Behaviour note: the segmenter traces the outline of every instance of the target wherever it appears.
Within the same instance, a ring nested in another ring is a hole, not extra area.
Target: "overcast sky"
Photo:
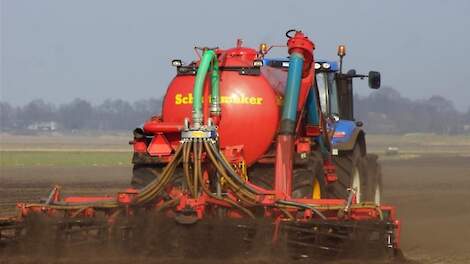
[[[194,57],[193,45],[229,47],[234,45],[236,38],[243,38],[246,44],[257,47],[259,43],[285,44],[284,32],[291,28],[302,29],[316,43],[316,57],[335,59],[336,46],[341,43],[347,45],[346,68],[355,68],[359,71],[379,70],[382,74],[382,84],[399,90],[404,96],[416,99],[427,98],[434,94],[442,95],[454,101],[459,110],[466,111],[470,105],[470,66],[470,1],[424,1],[350,1],[239,1],[129,1],[104,0],[44,1],[1,0],[1,90],[0,99],[18,106],[38,97],[54,103],[64,103],[78,97],[98,103],[107,98],[120,98],[132,101],[148,97],[162,96],[175,70],[169,66],[171,59],[178,57],[190,62]],[[356,91],[363,94],[370,92],[364,83],[356,86]]]

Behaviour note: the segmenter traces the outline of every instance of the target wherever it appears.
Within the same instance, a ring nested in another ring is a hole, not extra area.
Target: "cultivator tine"
[[[294,251],[307,252],[314,254],[333,254],[331,255],[357,253],[378,254],[386,250],[392,239],[390,235],[390,223],[383,221],[379,222],[375,221],[360,222],[344,221],[312,221],[308,222],[284,222],[281,228],[287,237],[286,241],[288,245],[294,249]],[[358,251],[358,245],[362,247]]]
[[[24,228],[23,224],[18,222],[14,219],[10,218],[3,218],[5,219],[0,219],[0,248],[12,243],[15,243],[18,239],[22,229]]]
[[[60,188],[57,184],[56,186],[54,186],[49,195],[46,201],[45,200],[45,205],[50,205],[57,201],[59,199],[60,193]]]
[[[107,238],[107,231],[109,226],[106,222],[102,221],[97,221],[93,219],[75,219],[77,220],[61,221],[56,224],[57,228],[57,238],[60,242],[64,242],[70,245],[79,245],[83,241],[91,242],[89,241],[104,242]]]
[[[344,209],[343,211],[346,215],[349,211],[353,201],[353,199],[355,196],[357,192],[357,188],[350,188],[348,189],[349,193],[345,208]]]

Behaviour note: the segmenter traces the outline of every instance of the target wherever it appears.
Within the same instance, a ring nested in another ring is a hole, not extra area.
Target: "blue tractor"
[[[319,106],[326,120],[326,126],[328,130],[328,142],[319,142],[323,147],[326,154],[331,153],[332,161],[335,166],[337,179],[334,183],[327,186],[327,195],[331,198],[339,198],[344,199],[350,196],[351,191],[354,191],[357,202],[367,202],[381,205],[382,183],[381,168],[377,160],[377,155],[367,153],[365,133],[362,122],[355,119],[354,114],[353,91],[353,80],[357,78],[362,79],[367,78],[371,89],[376,89],[380,87],[381,80],[380,73],[376,71],[370,71],[368,75],[357,74],[355,70],[350,70],[344,74],[342,70],[342,62],[346,50],[345,46],[341,45],[337,48],[340,62],[317,59],[315,63],[316,77],[315,83],[318,93],[310,93],[307,104],[315,108]],[[289,68],[289,59],[282,59],[265,59],[264,63],[274,66]],[[308,117],[313,123],[319,123],[318,116]]]

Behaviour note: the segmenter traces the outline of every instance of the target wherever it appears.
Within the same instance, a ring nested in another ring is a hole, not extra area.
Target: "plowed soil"
[[[470,263],[470,157],[465,157],[432,155],[406,160],[394,160],[382,161],[384,176],[384,199],[386,203],[396,205],[402,224],[401,246],[408,263]],[[131,167],[31,167],[2,167],[0,171],[0,216],[15,213],[14,205],[18,201],[34,201],[47,196],[49,190],[55,184],[61,184],[65,195],[113,194],[117,191],[127,187],[131,172]],[[130,259],[117,256],[104,258],[98,255],[94,258],[81,259],[78,253],[75,258],[61,258],[33,259],[27,256],[0,256],[0,263],[161,263],[226,263],[227,260],[202,259],[193,261],[179,258],[174,259],[144,258],[137,255]],[[260,256],[255,258],[247,259],[240,257],[230,263],[279,263],[284,261],[265,256]],[[346,261],[338,263],[357,263],[358,261]],[[312,263],[298,260],[296,263]]]

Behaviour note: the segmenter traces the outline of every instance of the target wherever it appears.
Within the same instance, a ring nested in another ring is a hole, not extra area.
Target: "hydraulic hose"
[[[198,182],[198,175],[201,170],[201,161],[200,163],[201,155],[202,155],[199,149],[200,149],[200,142],[194,141],[193,140],[192,146],[193,144],[194,162],[193,181],[193,192],[194,198],[198,198],[197,197],[199,193]]]
[[[245,195],[249,198],[253,199],[253,203],[256,204],[256,199],[255,195],[260,194],[255,190],[254,190],[244,183],[233,170],[229,163],[226,159],[215,147],[213,143],[204,142],[207,152],[211,160],[216,167],[219,166],[218,170],[224,178],[225,176],[227,181],[231,186],[238,189],[233,190],[235,193]],[[289,201],[280,200],[276,202],[279,209],[290,219],[294,218],[288,211],[281,207],[284,206],[289,206],[311,210],[324,220],[327,218],[315,207],[310,205]],[[221,170],[219,165],[217,163],[218,160],[225,170]],[[251,193],[246,191],[253,191]],[[226,174],[227,171],[229,175]]]
[[[142,204],[154,199],[168,182],[182,158],[181,155],[184,144],[181,144],[178,148],[175,153],[173,160],[165,167],[160,177],[158,177],[147,186],[142,189],[137,195],[135,204]],[[99,209],[110,209],[119,207],[120,205],[117,201],[113,200],[111,201],[102,201],[87,203],[79,203],[63,204],[59,203],[53,204],[28,204],[27,207],[35,207],[39,206],[59,210],[83,210],[88,208]]]
[[[218,151],[213,143],[208,143],[209,149],[215,156],[217,160],[219,160],[221,164],[228,173],[229,176],[233,179],[239,184],[252,193],[256,195],[260,195],[262,193],[260,193],[256,190],[250,186],[245,184],[245,183],[237,174],[233,169],[229,162],[225,157],[225,156]]]
[[[295,217],[285,208],[281,206],[278,206],[279,210],[290,220],[295,220]]]
[[[191,181],[191,178],[190,173],[191,175],[190,168],[190,158],[191,144],[185,142],[183,148],[183,167],[185,179],[186,187],[189,190],[192,197],[195,197],[195,194],[193,193],[193,189]]]
[[[107,201],[105,202],[88,203],[72,204],[52,204],[48,205],[42,204],[29,204],[25,207],[43,207],[52,209],[63,210],[79,210],[88,208],[99,209],[108,209],[115,208],[119,207],[119,204],[115,201]]]
[[[214,143],[206,141],[188,141],[182,143],[176,151],[173,159],[167,164],[159,178],[157,178],[139,192],[135,200],[134,205],[143,205],[155,199],[169,182],[178,165],[183,161],[183,168],[185,172],[188,188],[196,199],[200,189],[210,197],[225,202],[233,207],[238,209],[251,218],[255,218],[254,214],[248,209],[237,202],[227,197],[219,197],[211,192],[204,179],[202,171],[202,154],[204,150],[219,174],[225,181],[229,189],[231,189],[239,200],[249,206],[255,206],[260,204],[257,201],[257,195],[262,195],[246,184],[235,172],[223,154],[219,152]],[[117,208],[121,205],[116,201],[106,201],[102,202],[73,204],[56,204],[46,205],[48,208],[60,210],[78,210],[77,215],[86,208],[101,209],[108,209]],[[288,219],[293,220],[294,216],[285,207],[294,207],[311,210],[325,221],[326,217],[314,206],[285,200],[278,200],[274,206],[280,209],[281,211]],[[178,199],[166,202],[158,209],[159,211],[177,204]],[[193,172],[191,176],[189,165],[192,150],[194,157]],[[37,204],[31,204],[28,206],[40,206]]]
[[[291,201],[279,200],[280,201],[276,201],[276,203],[283,205],[296,207],[306,209],[310,209],[324,220],[328,219],[318,210],[318,209],[313,206],[301,203],[299,203]]]
[[[202,176],[202,171],[201,169],[198,173],[200,183],[203,190],[207,195],[214,199],[224,201],[234,207],[235,207],[243,212],[249,216],[249,217],[254,219],[255,217],[251,211],[244,207],[240,205],[228,198],[223,198],[219,197],[216,195],[214,195],[206,185]],[[201,142],[201,147],[203,146]]]
[[[214,163],[216,166],[217,171],[220,173],[221,177],[225,180],[228,187],[228,188],[232,190],[239,199],[252,206],[256,205],[256,196],[249,192],[245,189],[244,190],[243,185],[235,183],[232,178],[227,175],[224,169],[220,164]],[[209,156],[213,157],[213,154],[209,154]]]
[[[256,205],[256,197],[253,193],[249,192],[246,188],[246,184],[238,177],[229,164],[227,165],[232,171],[235,175],[229,176],[226,171],[226,167],[222,166],[226,161],[219,154],[217,158],[218,151],[215,148],[212,143],[204,142],[207,153],[209,157],[216,169],[220,174],[221,176],[226,182],[231,190],[237,195],[239,199],[250,205]]]
[[[167,165],[164,169],[160,177],[158,177],[148,185],[141,190],[138,194],[135,200],[135,204],[143,204],[155,198],[166,185],[168,183],[177,167],[182,160],[182,151],[184,143],[178,147],[172,160]]]
[[[167,208],[171,207],[172,206],[177,205],[177,204],[179,201],[179,199],[173,199],[165,202],[157,208],[157,212],[160,212]]]
[[[176,151],[173,159],[167,164],[159,178],[157,178],[139,192],[135,200],[134,205],[142,205],[155,199],[169,182],[177,167],[182,160],[188,186],[194,197],[196,198],[200,189],[212,198],[223,201],[238,209],[251,218],[255,218],[254,214],[249,210],[238,203],[227,197],[219,197],[211,192],[206,183],[203,177],[202,170],[202,154],[204,150],[217,171],[239,200],[249,206],[254,206],[258,205],[257,198],[258,192],[246,184],[235,172],[223,154],[218,151],[214,143],[205,141],[198,141],[192,142],[188,141],[181,144]],[[120,206],[117,201],[105,201],[103,202],[72,204],[56,204],[46,205],[48,208],[60,210],[83,210],[87,208],[102,209],[109,209],[116,208]],[[323,219],[327,219],[316,207],[291,201],[279,200],[275,204],[288,219],[295,219],[284,207],[294,207],[312,210],[316,214]],[[193,177],[192,179],[189,167],[191,151],[192,149],[194,156]],[[160,211],[176,204],[178,200],[171,200],[164,204],[159,210]],[[28,206],[39,206],[39,204],[31,204]]]

